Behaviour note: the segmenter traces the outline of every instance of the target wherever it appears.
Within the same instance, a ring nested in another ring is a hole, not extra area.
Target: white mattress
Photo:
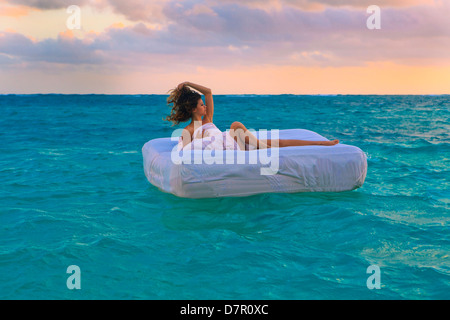
[[[336,192],[353,190],[363,185],[367,172],[367,156],[359,147],[342,144],[332,146],[307,146],[289,147],[248,151],[228,150],[213,151],[192,150],[175,152],[179,140],[170,138],[161,138],[148,141],[142,148],[145,174],[149,182],[161,190],[180,197],[193,198],[204,198],[234,196],[247,196],[260,193],[325,192]],[[301,129],[279,130],[279,139],[294,139],[324,141],[329,140],[312,131]],[[182,163],[180,156],[186,157]],[[258,130],[255,135],[260,138]],[[243,159],[245,163],[237,162]],[[194,161],[201,161],[197,165]]]

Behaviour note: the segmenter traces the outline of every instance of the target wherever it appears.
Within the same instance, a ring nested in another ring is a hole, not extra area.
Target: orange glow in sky
[[[372,1],[281,0],[259,1],[217,0],[199,0],[184,2],[166,0],[122,2],[104,0],[80,2],[81,22],[79,29],[69,29],[66,22],[70,15],[58,0],[49,0],[44,3],[33,1],[16,1],[0,0],[0,93],[54,93],[163,94],[183,81],[202,83],[220,94],[450,94],[450,1],[434,0],[379,0],[381,29],[369,30],[365,24],[370,15],[366,10]]]

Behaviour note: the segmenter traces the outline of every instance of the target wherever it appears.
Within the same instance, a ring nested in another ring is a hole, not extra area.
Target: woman
[[[312,141],[292,139],[277,139],[269,140],[257,139],[241,122],[232,122],[229,132],[221,132],[213,123],[214,108],[213,97],[211,89],[189,82],[182,82],[175,89],[171,90],[167,102],[172,107],[171,114],[164,120],[171,121],[177,125],[181,122],[185,122],[191,119],[191,123],[185,127],[179,141],[179,145],[180,149],[197,139],[201,139],[207,142],[202,145],[202,149],[221,149],[248,150],[261,149],[275,147],[281,147],[315,145],[332,146],[338,144],[340,140],[326,141]],[[205,103],[204,103],[200,94],[190,88],[197,90],[204,95]],[[210,137],[212,139],[204,139]]]

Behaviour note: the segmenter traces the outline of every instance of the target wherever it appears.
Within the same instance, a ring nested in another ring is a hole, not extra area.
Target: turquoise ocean
[[[357,190],[338,193],[320,193],[262,194],[240,198],[186,199],[162,192],[148,182],[144,176],[141,149],[145,142],[155,138],[170,137],[173,131],[184,126],[172,126],[161,118],[169,114],[165,95],[0,95],[0,299],[377,299],[450,299],[450,95],[428,96],[337,95],[327,96],[273,95],[216,95],[214,122],[223,132],[235,121],[240,121],[250,129],[307,129],[362,149],[368,156],[368,172],[364,185]],[[69,289],[67,267],[78,265],[81,289]],[[370,266],[377,266],[380,288],[369,289]]]

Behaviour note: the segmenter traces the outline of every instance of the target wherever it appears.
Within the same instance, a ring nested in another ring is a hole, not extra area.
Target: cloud
[[[36,41],[21,34],[13,32],[2,32],[0,35],[0,53],[14,58],[11,62],[20,61],[22,66],[30,66],[35,63],[44,62],[48,63],[73,65],[80,64],[97,64],[102,63],[102,59],[90,45],[85,43],[81,40],[75,38],[68,33],[61,33],[57,39],[48,39],[41,41]]]
[[[24,16],[26,16],[32,11],[36,10],[36,9],[25,6],[0,6],[0,16],[5,17],[11,17],[16,18]]]
[[[241,51],[237,59],[246,60],[250,63],[261,63],[265,62],[287,64],[291,62],[289,58],[296,57],[293,61],[298,64],[311,62],[311,59],[301,59],[301,52],[321,52],[322,58],[315,60],[333,64],[360,64],[369,61],[392,60],[405,62],[423,58],[429,60],[433,58],[449,59],[445,44],[450,39],[450,29],[447,12],[441,7],[388,8],[382,10],[382,30],[367,30],[366,23],[368,15],[365,10],[357,10],[338,8],[331,8],[318,12],[312,12],[289,8],[269,12],[256,8],[245,7],[230,2],[226,4],[210,7],[214,14],[207,15],[201,14],[189,14],[194,2],[171,3],[166,6],[165,12],[170,12],[173,23],[170,28],[173,41],[180,39],[180,44],[201,47],[223,45],[238,47],[246,46],[249,50]],[[182,40],[183,36],[189,40]]]
[[[113,8],[114,12],[122,14],[128,19],[132,21],[136,21],[159,22],[164,21],[165,17],[162,13],[163,7],[166,1],[164,0],[154,0],[150,1],[136,0],[129,0],[125,1],[121,0],[107,0],[109,5]]]
[[[35,40],[22,34],[11,31],[0,32],[0,49],[1,63],[10,67],[14,66],[20,69],[35,69],[41,66],[43,70],[49,70],[53,64],[59,68],[64,66],[68,69],[75,68],[93,68],[107,70],[123,71],[138,70],[146,67],[161,68],[165,65],[181,69],[197,62],[197,56],[188,53],[194,49],[186,45],[185,49],[186,55],[180,55],[180,47],[178,43],[171,41],[170,35],[163,31],[158,31],[148,27],[143,23],[138,23],[132,26],[125,26],[121,24],[115,24],[100,33],[87,33],[83,39],[76,38],[71,30],[59,33],[56,39]]]
[[[161,12],[163,8],[164,4],[168,0],[153,0],[149,1],[143,0],[129,0],[125,1],[121,0],[80,0],[75,2],[72,0],[8,0],[5,1],[11,5],[18,5],[22,7],[27,7],[42,10],[46,10],[63,9],[75,4],[79,7],[90,6],[100,10],[103,9],[111,8],[113,12],[121,14],[126,18],[132,21],[160,22],[164,20],[164,17]]]
[[[24,22],[31,27],[37,21],[59,33],[55,38],[27,36],[27,27],[20,28],[20,34],[11,29],[0,31],[0,67],[5,71],[0,78],[8,88],[30,88],[43,91],[65,90],[94,91],[94,87],[101,91],[145,90],[147,82],[164,88],[176,78],[192,75],[209,82],[211,78],[216,86],[235,91],[239,88],[248,88],[253,79],[257,79],[262,92],[273,92],[264,84],[277,85],[276,93],[290,83],[288,91],[295,92],[299,77],[308,92],[322,92],[322,84],[327,81],[334,81],[342,85],[339,90],[345,92],[357,86],[362,74],[368,78],[382,66],[389,71],[380,81],[390,80],[389,85],[394,87],[392,79],[406,81],[414,77],[414,71],[402,77],[395,74],[427,66],[435,66],[426,70],[447,70],[450,65],[450,25],[448,21],[450,10],[450,1],[406,0],[380,0],[376,2],[381,8],[382,30],[368,30],[366,26],[367,14],[365,9],[373,1],[289,0],[184,0],[125,1],[113,0],[82,0],[76,5],[93,7],[93,17],[105,18],[106,13],[120,13],[125,19],[115,16],[92,32],[82,24],[82,30],[65,30],[64,13],[60,22],[57,10],[39,18],[39,10],[65,9],[73,1],[53,0],[0,0],[0,15],[16,14],[18,23]],[[441,79],[433,78],[433,87],[449,78],[441,75]],[[26,14],[32,7],[37,13],[28,21]],[[428,82],[424,80],[415,88],[421,88]],[[17,85],[9,85],[13,78]],[[393,68],[402,65],[406,68]]]
[[[342,7],[365,8],[371,5],[375,4],[381,7],[406,7],[420,5],[432,5],[437,2],[434,0],[378,0],[375,2],[372,0],[215,0],[214,3],[233,3],[255,8],[265,8],[278,9],[282,7],[296,7],[305,10],[322,10],[328,7]]]
[[[43,10],[66,8],[74,4],[74,0],[8,0],[7,3],[13,4],[20,5]],[[81,6],[87,4],[95,4],[97,1],[87,0],[78,0],[76,5]]]
[[[188,0],[182,2],[160,1],[158,13],[168,23],[158,30],[142,22],[127,26],[116,23],[102,32],[85,34],[83,38],[78,38],[71,32],[60,33],[57,39],[47,39],[36,41],[22,34],[5,31],[0,33],[0,51],[3,65],[37,66],[42,61],[47,69],[50,64],[73,66],[95,66],[113,69],[138,69],[144,67],[165,68],[173,70],[185,70],[198,67],[219,68],[242,65],[315,66],[319,67],[338,66],[356,66],[375,61],[392,61],[403,64],[429,64],[450,63],[449,47],[450,29],[448,22],[448,5],[382,9],[382,30],[368,30],[366,26],[367,12],[348,8],[329,7],[321,11],[307,11],[296,8],[281,7],[276,10],[266,10],[249,6],[252,2],[240,4],[229,1],[222,2],[212,1],[203,2]],[[130,2],[119,3],[109,0],[109,3],[116,3],[117,9],[137,18],[139,6],[133,9]],[[21,1],[45,7],[60,5],[65,1],[50,1],[46,2]],[[274,1],[267,0],[263,3],[270,4]]]
[[[433,4],[436,2],[433,0],[378,0],[374,2],[373,0],[341,0],[337,1],[333,0],[283,0],[283,2],[287,4],[296,5],[301,7],[305,5],[317,4],[322,5],[328,7],[345,7],[343,6],[358,8],[366,8],[371,5],[375,4],[381,7],[406,7],[426,4],[427,5]]]

